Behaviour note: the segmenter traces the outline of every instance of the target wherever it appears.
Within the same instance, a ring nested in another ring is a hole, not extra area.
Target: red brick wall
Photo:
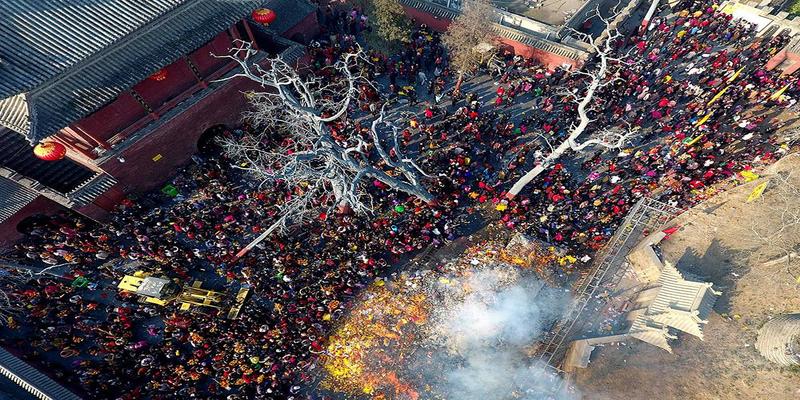
[[[160,81],[147,78],[136,84],[133,88],[144,100],[151,108],[157,112],[161,106],[168,101],[178,96],[198,83],[196,78],[185,60],[181,58],[175,62],[163,68],[166,73],[166,78]]]
[[[120,94],[117,99],[85,118],[72,124],[77,129],[102,140],[107,140],[147,116],[145,110],[128,91]],[[156,81],[146,78],[133,87],[154,110],[158,111],[160,106],[197,84],[196,78],[185,60],[181,58],[164,68],[167,73],[166,79],[162,81]],[[194,62],[202,76],[208,76],[226,64],[225,60],[211,57],[210,52],[226,55],[231,45],[231,41],[227,31],[223,31],[208,43],[191,53],[189,57]],[[78,137],[70,137],[67,131],[63,136],[67,142],[75,141],[80,142],[85,140]],[[88,149],[94,148],[93,143]]]
[[[549,69],[553,69],[565,63],[575,66],[579,66],[581,62],[567,58],[532,47],[516,41],[504,38],[500,38],[500,42],[513,48],[515,53],[526,58],[532,58],[539,61]],[[441,32],[445,31],[449,25],[451,21],[446,19],[437,18],[428,13],[412,7],[404,7],[406,14],[418,24],[425,24],[432,29]]]
[[[532,58],[538,61],[549,69],[552,70],[564,64],[569,64],[574,67],[572,68],[579,67],[581,63],[576,60],[541,50],[510,39],[503,38],[499,41],[505,45],[510,46],[514,49],[514,53],[522,56],[526,58]]]
[[[403,6],[407,15],[411,18],[418,24],[424,24],[434,30],[442,32],[446,30],[449,25],[451,21],[447,19],[438,18],[428,13],[412,7]]]
[[[109,215],[109,210],[104,209],[94,203],[90,203],[76,209],[75,211],[93,220],[98,221],[104,221]]]
[[[72,124],[77,128],[101,140],[107,140],[117,133],[136,121],[147,115],[144,109],[129,92],[123,92],[118,98],[89,116]]]
[[[212,54],[219,55],[225,55],[229,53],[232,43],[230,36],[227,31],[223,31],[208,43],[202,47],[194,51],[189,57],[197,67],[202,77],[207,77],[224,65],[229,60],[213,57]]]
[[[312,12],[307,16],[300,22],[295,26],[287,31],[282,35],[286,38],[292,39],[293,36],[299,33],[303,35],[304,39],[306,42],[314,38],[318,34],[320,30],[316,12]]]
[[[24,219],[30,216],[39,214],[52,215],[66,209],[57,203],[43,196],[39,196],[8,219],[0,223],[0,248],[5,248],[24,237],[17,230],[17,225]]]
[[[120,182],[90,204],[75,210],[93,219],[103,220],[127,192],[143,192],[161,187],[169,178],[177,173],[179,168],[188,163],[191,157],[197,150],[197,141],[205,130],[215,125],[222,124],[233,127],[240,123],[241,113],[247,106],[242,92],[259,88],[254,83],[245,79],[237,79],[230,82],[124,151],[121,155],[125,160],[123,164],[115,157],[98,166]],[[143,116],[143,110],[130,95],[124,93],[115,101],[83,120],[75,123],[81,130],[105,139],[115,134]],[[66,208],[44,197],[40,196],[0,225],[0,247],[4,247],[22,238],[15,228],[26,217],[38,214],[52,215]],[[230,39],[227,32],[222,32],[219,36],[193,53],[190,57],[197,65],[202,75],[207,76],[226,62],[213,59],[206,54],[211,50],[218,54],[226,53],[229,47]],[[288,38],[297,33],[303,33],[308,41],[320,31],[316,15],[312,13],[285,34]],[[155,102],[163,101],[164,82],[150,82],[146,80],[137,87]],[[182,59],[175,62],[180,65],[173,69],[167,66],[168,74],[186,84],[195,79]],[[64,133],[67,137],[83,144],[84,139]],[[153,158],[158,155],[162,156],[157,161]],[[82,159],[82,164],[91,162]]]
[[[93,201],[94,205],[105,211],[111,211],[125,198],[125,194],[120,184],[116,184],[99,196]]]
[[[117,158],[112,158],[100,166],[122,184],[126,192],[142,192],[161,187],[179,168],[187,163],[195,152],[198,139],[203,132],[210,127],[219,124],[234,126],[240,122],[242,110],[246,107],[246,102],[241,92],[256,88],[254,83],[243,78],[231,81],[192,107],[168,122],[123,152],[124,163],[119,162]],[[160,159],[153,159],[160,154]]]

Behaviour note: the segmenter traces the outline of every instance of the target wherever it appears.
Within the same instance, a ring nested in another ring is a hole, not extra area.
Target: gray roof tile
[[[0,71],[0,97],[5,97],[34,89],[38,85],[75,65],[133,32],[180,5],[183,0],[51,0],[46,2],[38,0],[17,0],[0,2],[0,34],[4,39],[0,44],[0,57],[4,61]]]
[[[263,7],[276,11],[276,19],[273,23],[269,25],[269,29],[282,34],[295,26],[310,14],[316,10],[316,6],[305,0],[267,0],[263,2]]]
[[[25,206],[34,200],[39,195],[15,182],[4,177],[0,177],[0,222],[4,221],[12,216]]]
[[[314,8],[305,0],[53,0],[46,2],[38,0],[0,1],[0,34],[4,39],[0,44],[0,100],[25,93],[29,126],[22,133],[33,143],[55,133],[72,122],[87,116],[151,74],[197,48],[263,4],[289,19],[303,19],[291,15]],[[21,106],[18,100],[0,102],[0,123],[18,131],[25,128],[24,122],[20,122]]]
[[[80,400],[81,398],[57,383],[50,378],[4,349],[0,348],[0,373],[9,378],[13,376],[34,387],[38,393],[35,397],[59,400]],[[34,394],[34,391],[28,391]]]

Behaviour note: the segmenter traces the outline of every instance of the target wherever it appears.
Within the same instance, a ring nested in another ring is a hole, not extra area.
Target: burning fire
[[[541,248],[534,250],[529,248],[511,253],[501,246],[489,242],[469,249],[458,259],[436,271],[419,271],[409,274],[403,273],[389,281],[378,280],[370,287],[336,331],[329,337],[326,351],[321,355],[320,363],[326,373],[321,383],[321,388],[345,394],[354,398],[367,398],[375,400],[397,399],[408,400],[444,398],[435,388],[438,377],[422,376],[422,363],[431,362],[431,354],[443,348],[453,348],[458,346],[444,340],[438,318],[448,313],[458,303],[473,292],[477,272],[492,266],[503,265],[493,270],[499,285],[511,284],[524,273],[537,273],[548,264],[559,263],[559,257],[553,249]],[[450,350],[450,356],[459,357]]]
[[[379,281],[370,288],[365,298],[352,312],[345,324],[330,338],[326,353],[323,357],[323,365],[329,376],[323,383],[323,387],[353,395],[367,394],[376,399],[386,398],[387,394],[393,398],[419,399],[419,395],[410,384],[403,381],[396,372],[401,366],[404,354],[414,342],[418,331],[418,327],[426,323],[429,313],[429,308],[425,294],[421,292],[417,277],[402,276],[388,285],[383,281]]]

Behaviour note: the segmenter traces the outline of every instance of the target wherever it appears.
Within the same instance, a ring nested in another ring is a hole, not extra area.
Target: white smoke
[[[568,400],[578,398],[577,394],[569,393],[558,377],[544,366],[531,361],[530,347],[563,312],[570,301],[569,296],[561,290],[549,288],[535,278],[520,276],[516,267],[502,264],[479,270],[461,280],[460,285],[439,285],[436,289],[444,307],[438,307],[431,322],[431,337],[438,341],[436,354],[427,356],[436,361],[426,363],[433,369],[425,375],[437,378],[436,389],[448,399],[469,400],[494,400],[517,399],[529,400],[550,399]]]

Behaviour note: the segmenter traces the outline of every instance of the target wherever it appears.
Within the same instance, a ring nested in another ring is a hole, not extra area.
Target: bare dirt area
[[[800,198],[794,197],[789,205],[778,186],[782,182],[800,186],[800,155],[785,158],[762,173],[762,179],[731,189],[688,211],[675,220],[681,229],[661,245],[664,259],[672,262],[688,275],[714,283],[716,289],[723,292],[705,329],[704,342],[684,334],[673,344],[674,354],[632,339],[622,345],[597,348],[588,369],[578,370],[572,378],[577,387],[587,399],[800,399],[800,370],[780,367],[769,363],[754,348],[758,329],[774,315],[800,311],[800,282],[797,278],[800,260],[796,259],[792,262],[764,263],[780,257],[788,246],[797,246],[797,225],[786,230],[789,240],[764,240],[763,232],[774,232],[785,223],[787,208],[797,209]],[[750,203],[745,202],[753,189],[766,179],[771,180],[762,198]],[[782,181],[790,170],[795,172]]]

